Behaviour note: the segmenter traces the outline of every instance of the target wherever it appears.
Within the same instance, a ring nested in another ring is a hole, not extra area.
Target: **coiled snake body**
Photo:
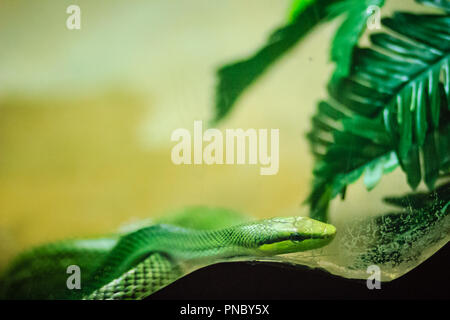
[[[211,230],[188,228],[170,224],[158,224],[142,227],[131,232],[98,239],[64,241],[39,247],[21,255],[16,260],[4,274],[0,283],[0,297],[10,299],[142,299],[198,267],[208,265],[229,258],[241,256],[248,257],[268,256],[307,250],[318,248],[328,244],[334,237],[336,229],[331,225],[303,217],[290,217],[248,222]],[[66,285],[67,275],[66,270],[69,265],[76,265],[80,267],[82,278],[82,287],[78,290],[69,290]]]

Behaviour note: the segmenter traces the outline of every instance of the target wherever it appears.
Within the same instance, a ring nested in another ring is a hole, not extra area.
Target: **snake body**
[[[308,250],[321,247],[329,243],[334,237],[336,229],[331,225],[303,217],[289,217],[247,222],[222,228],[201,230],[163,223],[142,227],[127,233],[98,239],[65,241],[43,246],[19,256],[3,276],[0,282],[0,294],[3,298],[72,299],[142,299],[196,268],[234,257],[260,257]],[[68,265],[78,265],[82,273],[82,288],[78,290],[69,290],[66,285],[67,274],[66,269]]]

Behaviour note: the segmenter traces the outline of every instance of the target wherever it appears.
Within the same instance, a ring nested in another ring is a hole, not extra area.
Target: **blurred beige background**
[[[175,166],[170,160],[170,132],[179,127],[192,128],[194,119],[211,119],[216,68],[222,64],[247,55],[262,44],[271,30],[286,18],[289,1],[260,0],[120,1],[111,0],[35,1],[2,0],[0,5],[0,154],[0,268],[18,251],[33,245],[57,239],[108,232],[125,222],[156,215],[188,205],[224,206],[258,217],[306,213],[308,209],[300,206],[310,190],[312,160],[304,135],[309,128],[309,120],[319,99],[325,97],[324,85],[334,67],[328,61],[329,44],[337,23],[322,25],[288,54],[242,97],[232,114],[219,128],[280,128],[280,170],[276,176],[259,176],[259,166]],[[371,199],[360,184],[350,189],[342,212],[372,212],[380,203]],[[81,30],[66,30],[66,7],[74,3],[81,7]],[[389,189],[398,191],[404,184],[404,177],[395,173],[370,195]]]

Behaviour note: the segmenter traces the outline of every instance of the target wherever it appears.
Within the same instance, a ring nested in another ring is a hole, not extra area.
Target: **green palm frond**
[[[316,25],[327,16],[327,8],[329,4],[339,0],[322,0],[306,1],[295,1],[292,9],[291,20],[288,24],[275,30],[269,37],[264,46],[255,53],[249,57],[221,67],[217,72],[218,82],[216,87],[215,106],[216,109],[214,121],[219,121],[227,115],[237,100],[248,87],[289,50]]]
[[[318,112],[313,118],[313,128],[308,136],[314,153],[318,158],[314,173],[313,191],[307,201],[311,204],[311,216],[325,221],[329,201],[340,193],[344,193],[347,185],[353,182],[365,172],[365,183],[369,189],[373,188],[383,174],[392,170],[398,163],[406,174],[409,185],[414,189],[423,179],[431,190],[440,172],[448,170],[450,157],[449,140],[450,109],[449,105],[450,95],[449,61],[450,57],[450,17],[446,15],[419,15],[404,13],[396,13],[393,17],[384,19],[381,23],[391,31],[371,35],[372,48],[356,48],[349,76],[343,78],[333,77],[328,87],[331,100],[319,104]]]
[[[367,25],[368,17],[375,13],[371,9],[375,7],[381,9],[385,2],[385,0],[344,0],[333,4],[329,7],[329,18],[331,19],[344,14],[345,18],[343,22],[339,27],[333,39],[331,46],[331,60],[336,63],[336,69],[333,77],[343,77],[349,74],[354,49]]]
[[[337,31],[332,44],[331,53],[331,60],[336,63],[336,76],[345,76],[349,73],[351,60],[354,48],[366,26],[366,22],[371,13],[368,9],[372,6],[380,7],[384,5],[385,0],[294,0],[289,11],[289,23],[273,32],[269,37],[265,45],[252,55],[246,58],[221,67],[217,72],[218,82],[216,87],[215,106],[216,110],[214,122],[224,118],[230,111],[238,99],[250,85],[256,81],[266,70],[278,60],[317,25],[321,22],[333,19],[344,14],[345,19]]]
[[[289,22],[294,22],[298,17],[305,10],[310,6],[316,2],[316,0],[293,0],[291,3],[290,8],[288,14],[289,14],[288,19]]]
[[[383,200],[390,205],[400,208],[404,210],[409,210],[413,211],[417,210],[430,209],[436,207],[442,208],[447,205],[450,200],[450,181],[441,185],[431,192],[420,192],[408,194],[407,196],[401,197],[387,197]]]

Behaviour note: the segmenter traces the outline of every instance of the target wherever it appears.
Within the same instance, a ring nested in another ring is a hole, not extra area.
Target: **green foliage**
[[[345,14],[345,19],[338,29],[332,42],[331,51],[331,60],[336,63],[335,77],[343,77],[348,75],[350,71],[350,67],[354,49],[357,44],[359,39],[366,27],[369,16],[373,14],[372,10],[369,10],[374,6],[381,8],[384,4],[385,0],[344,0],[331,5],[329,9],[329,17],[332,18]]]
[[[440,9],[447,14],[421,14],[395,13],[392,17],[381,20],[386,31],[370,35],[371,46],[367,48],[358,47],[359,40],[366,27],[368,18],[372,13],[371,6],[382,7],[386,0],[294,0],[290,9],[289,24],[273,33],[265,46],[249,58],[221,68],[218,73],[219,81],[216,90],[216,122],[226,116],[241,94],[271,65],[291,48],[319,22],[343,16],[343,21],[335,35],[330,49],[331,60],[336,63],[336,69],[328,85],[329,99],[319,103],[317,112],[312,119],[312,129],[308,137],[317,160],[314,170],[313,190],[307,200],[310,205],[312,218],[326,221],[329,202],[340,193],[344,198],[347,186],[363,176],[368,191],[375,187],[383,175],[400,166],[406,175],[408,183],[414,190],[422,180],[432,190],[438,176],[450,172],[450,31],[450,3],[445,0],[415,0],[420,3]]]
[[[218,83],[216,89],[216,110],[215,121],[219,121],[227,115],[241,94],[277,60],[290,49],[318,23],[327,16],[326,7],[337,0],[322,0],[306,1],[295,1],[291,16],[293,20],[286,25],[275,30],[269,37],[265,45],[254,54],[247,58],[221,67],[218,71]]]
[[[317,0],[293,0],[289,12],[289,22],[294,22],[299,15],[307,8]]]
[[[443,15],[417,15],[397,12],[392,18],[383,19],[383,25],[401,36],[394,36],[388,33],[378,33],[371,36],[372,48],[356,48],[349,76],[342,78],[333,77],[328,87],[331,98],[328,102],[320,102],[317,114],[313,118],[313,128],[309,136],[313,150],[318,159],[314,172],[313,190],[308,200],[311,206],[311,214],[315,219],[326,220],[329,201],[340,193],[344,193],[347,185],[353,182],[365,172],[365,182],[369,190],[373,188],[384,173],[391,171],[399,163],[407,176],[409,185],[414,189],[423,178],[428,187],[432,189],[440,171],[448,171],[450,154],[449,143],[449,100],[450,17]]]
[[[279,59],[320,22],[332,19],[344,14],[345,18],[334,38],[331,51],[331,60],[336,62],[336,76],[344,76],[348,74],[353,50],[365,28],[367,19],[371,12],[366,9],[373,4],[380,7],[384,4],[384,0],[294,0],[289,13],[289,21],[287,25],[279,28],[271,34],[265,45],[250,57],[221,67],[218,71],[218,83],[216,89],[216,113],[214,121],[219,121],[227,115],[243,92],[255,81],[275,62]]]

